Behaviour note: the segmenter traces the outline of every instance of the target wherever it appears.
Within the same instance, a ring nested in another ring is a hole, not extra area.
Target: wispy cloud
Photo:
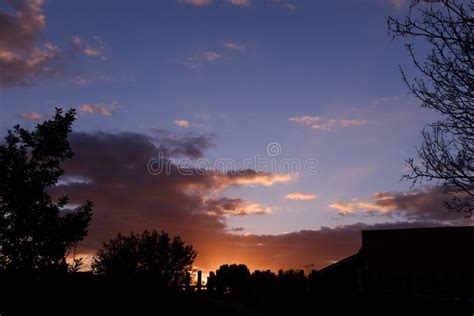
[[[293,4],[289,3],[285,3],[284,5],[283,3],[283,7],[290,11],[293,11],[297,9],[297,6]]]
[[[258,172],[251,170],[245,170],[235,173],[231,173],[219,175],[216,175],[216,177],[222,177],[225,181],[226,187],[234,185],[246,185],[251,186],[255,185],[272,186],[277,183],[282,183],[289,182],[295,180],[295,176],[291,174],[273,174]]]
[[[98,36],[93,36],[93,40],[86,40],[76,35],[72,38],[73,47],[75,50],[83,54],[88,57],[94,58],[98,58],[106,61],[107,58],[104,53],[105,49],[105,44],[103,40]]]
[[[362,211],[363,212],[370,212],[387,213],[395,209],[395,205],[391,203],[386,204],[381,200],[377,197],[380,193],[375,193],[373,197],[376,199],[373,201],[362,201],[354,198],[351,202],[335,202],[330,204],[329,207],[336,209],[340,215],[347,215]]]
[[[405,6],[408,2],[407,0],[389,0],[390,4],[397,8],[401,8]]]
[[[317,195],[313,194],[308,194],[297,192],[293,192],[288,194],[284,197],[287,199],[294,200],[313,200],[317,198]]]
[[[196,7],[202,6],[206,6],[211,4],[212,2],[212,0],[179,0],[179,2],[187,4],[193,6],[198,6]]]
[[[220,3],[224,2],[232,6],[244,8],[250,7],[255,3],[261,2],[266,4],[273,5],[277,5],[289,11],[296,10],[297,6],[293,4],[288,0],[263,0],[259,1],[247,0],[215,0],[217,1],[211,0],[176,0],[179,2],[188,5],[196,7],[202,7],[209,6],[215,3]]]
[[[212,62],[214,61],[222,58],[222,54],[218,53],[214,51],[208,51],[203,54],[203,58],[210,62]]]
[[[236,6],[243,7],[247,7],[251,5],[251,1],[249,0],[228,0],[229,3]]]
[[[295,117],[291,117],[288,119],[290,122],[310,127],[310,128],[319,130],[324,131],[332,132],[339,128],[361,127],[367,124],[368,122],[367,120],[353,119],[348,119],[332,118],[324,119],[320,117],[316,116],[299,116]]]
[[[79,111],[85,113],[93,114],[97,114],[105,116],[109,116],[112,115],[119,105],[120,104],[116,101],[115,101],[110,104],[98,103],[100,104],[83,104],[79,107]]]
[[[246,46],[241,44],[238,44],[232,41],[228,41],[224,43],[224,45],[227,49],[239,51],[243,51],[246,50]]]
[[[201,67],[205,64],[208,63],[212,63],[218,61],[218,60],[223,58],[223,55],[221,53],[211,50],[199,53],[183,58],[181,58],[171,59],[172,62],[175,62],[182,65],[187,67],[193,69]]]
[[[297,6],[291,3],[287,0],[267,0],[267,2],[280,5],[285,9],[289,11],[293,11],[297,9]]]
[[[199,120],[209,120],[211,118],[211,114],[204,112],[200,113],[198,113],[194,115],[195,118]]]
[[[207,6],[213,3],[213,0],[178,0],[179,2],[198,7]],[[251,1],[249,0],[226,0],[226,2],[232,5],[242,7],[247,7],[251,5]]]
[[[232,216],[255,215],[259,215],[264,214],[271,213],[272,209],[270,207],[266,206],[253,202],[247,200],[242,198],[235,198],[221,197],[223,198],[205,200],[205,203],[208,209],[207,213],[208,215],[223,216]]]
[[[46,119],[47,117],[46,115],[37,113],[38,112],[31,112],[27,113],[23,113],[19,115],[19,117],[25,120],[34,121],[42,121]]]
[[[95,83],[100,82],[127,82],[132,83],[136,82],[136,80],[133,76],[123,75],[103,74],[99,74],[101,75],[78,75],[74,76],[71,80],[72,83],[79,85],[86,85]]]
[[[421,2],[422,3],[428,3],[430,4],[444,2],[441,0],[387,0],[392,6],[398,9],[402,9],[406,8],[410,5],[414,5],[413,6],[417,5]]]
[[[189,128],[191,126],[191,122],[187,120],[183,120],[182,119],[178,120],[174,120],[173,123],[178,126],[182,128]]]

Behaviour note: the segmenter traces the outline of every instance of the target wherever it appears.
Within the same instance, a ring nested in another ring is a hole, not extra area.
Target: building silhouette
[[[474,227],[439,227],[435,228],[426,228],[362,231],[362,246],[358,253],[346,258],[315,273],[312,277],[315,290],[322,295],[339,295],[396,296],[421,297],[460,300],[469,300],[474,298],[474,252],[472,248],[474,244]]]

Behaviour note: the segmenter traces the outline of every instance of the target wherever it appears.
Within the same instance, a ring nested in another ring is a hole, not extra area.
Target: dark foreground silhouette
[[[62,163],[73,156],[67,140],[75,114],[74,109],[64,113],[59,108],[54,118],[38,125],[32,133],[16,125],[0,146],[0,315],[187,315],[191,314],[222,315],[281,315],[359,313],[395,314],[416,313],[426,315],[474,315],[474,257],[471,248],[474,243],[474,227],[453,227],[379,231],[363,231],[362,246],[358,253],[321,270],[305,275],[304,271],[256,271],[251,273],[245,265],[223,265],[215,273],[211,273],[206,286],[191,286],[190,272],[197,252],[178,237],[170,238],[166,232],[146,231],[140,234],[120,235],[106,243],[97,253],[90,272],[80,272],[82,261],[76,260],[70,265],[66,260],[77,244],[85,237],[92,214],[92,203],[88,202],[72,210],[67,209],[68,197],[52,198],[47,190],[63,175]]]
[[[382,315],[398,315],[416,312],[422,315],[472,315],[473,309],[472,302],[453,300],[444,301],[436,297],[415,297],[407,295],[353,295],[343,294],[329,295],[317,293],[308,288],[302,287],[304,278],[292,277],[276,278],[265,276],[260,272],[251,278],[252,282],[245,293],[235,294],[212,293],[205,290],[189,292],[178,289],[163,289],[150,284],[138,284],[127,281],[115,281],[85,273],[60,277],[51,277],[40,280],[22,280],[18,278],[2,278],[2,288],[0,292],[1,315],[187,315],[194,313],[209,315],[300,315],[307,314],[332,315],[340,313],[378,313]]]
[[[474,227],[443,227],[415,229],[371,231],[363,231],[362,246],[358,253],[319,271],[314,270],[306,276],[304,271],[251,271],[243,264],[222,265],[216,272],[211,272],[205,286],[191,285],[187,276],[182,284],[160,282],[159,276],[144,278],[141,273],[120,275],[114,274],[105,275],[89,272],[44,274],[33,279],[10,273],[1,275],[0,310],[1,315],[82,315],[86,313],[102,315],[158,315],[162,314],[185,315],[192,313],[211,315],[267,315],[310,314],[331,315],[338,313],[355,313],[393,315],[412,313],[427,315],[472,315],[474,311],[474,257],[468,246],[474,242]],[[124,265],[124,260],[117,265]]]

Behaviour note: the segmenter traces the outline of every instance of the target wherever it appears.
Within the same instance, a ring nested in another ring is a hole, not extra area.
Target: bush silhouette
[[[72,109],[65,113],[60,109],[56,109],[55,117],[37,125],[34,131],[25,130],[18,125],[8,132],[4,143],[0,144],[0,270],[4,272],[18,273],[24,276],[55,271],[67,272],[66,255],[68,250],[85,237],[91,217],[92,203],[88,202],[74,210],[64,209],[68,202],[68,196],[62,196],[55,203],[46,189],[57,183],[59,177],[63,175],[64,171],[61,166],[64,161],[73,157],[73,153],[69,145],[68,136],[71,131],[71,126],[75,118],[75,110]]]
[[[186,273],[192,269],[192,264],[197,254],[192,245],[187,245],[177,236],[171,239],[166,232],[149,231],[145,230],[142,234],[136,234],[132,233],[128,236],[124,236],[120,234],[115,238],[103,244],[103,248],[99,250],[93,261],[92,268],[94,273],[112,278],[125,279],[135,281],[148,283],[153,282],[158,286],[167,287],[177,287],[183,285],[186,277]]]

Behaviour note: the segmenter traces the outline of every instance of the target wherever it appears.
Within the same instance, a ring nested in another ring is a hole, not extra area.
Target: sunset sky
[[[389,38],[386,22],[388,16],[401,17],[408,11],[408,1],[398,0],[293,0],[207,0],[117,1],[1,0],[0,5],[0,135],[17,123],[29,128],[50,117],[55,107],[76,108],[79,113],[70,140],[76,157],[65,165],[67,175],[51,191],[69,194],[73,205],[89,199],[94,202],[94,214],[88,237],[81,246],[82,253],[90,255],[105,241],[117,234],[153,228],[180,235],[200,252],[194,265],[203,270],[214,269],[224,263],[247,263],[251,269],[299,268],[312,262],[320,269],[357,251],[360,245],[360,229],[447,225],[470,225],[472,221],[442,208],[443,195],[429,184],[411,189],[409,183],[399,180],[406,171],[404,160],[414,156],[423,126],[436,118],[433,113],[420,107],[401,80],[399,64],[412,76],[416,75],[401,41]],[[152,174],[148,166],[158,157],[170,164],[170,172]],[[282,161],[290,161],[302,167],[298,170],[286,170]],[[220,168],[218,161],[232,161],[232,167]],[[206,163],[212,168],[205,173],[197,171]],[[185,163],[189,174],[174,168]],[[418,52],[423,53],[423,43],[417,43]]]

